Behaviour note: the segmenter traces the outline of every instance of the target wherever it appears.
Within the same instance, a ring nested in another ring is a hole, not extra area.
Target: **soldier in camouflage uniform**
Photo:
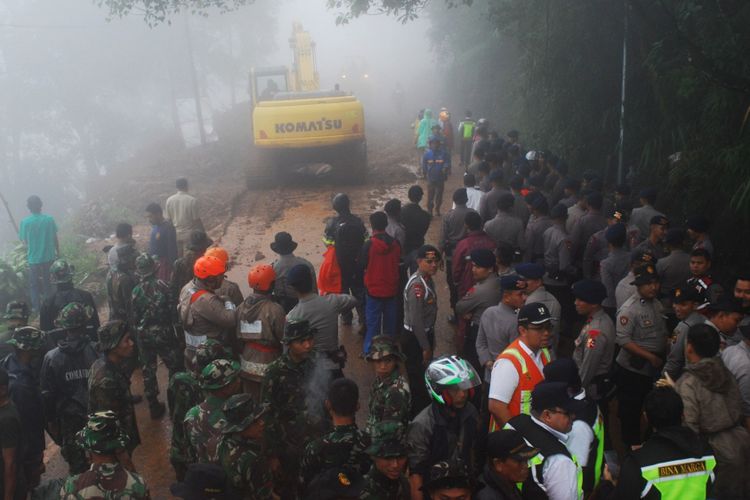
[[[90,454],[92,465],[88,471],[68,478],[61,489],[59,498],[66,500],[76,500],[112,498],[125,498],[135,500],[145,500],[150,499],[149,491],[142,476],[125,468],[118,460],[118,452],[127,447],[128,438],[119,426],[117,415],[109,411],[91,414],[86,425],[78,434],[81,444]]]
[[[44,405],[48,433],[59,446],[72,474],[83,472],[87,466],[84,452],[77,443],[76,433],[86,425],[88,410],[88,379],[91,366],[97,358],[98,354],[86,335],[86,325],[90,320],[92,311],[85,305],[73,302],[64,307],[56,320],[56,327],[64,329],[66,337],[58,343],[58,347],[54,348],[45,355],[41,368],[40,383]]]
[[[401,353],[397,341],[391,336],[380,335],[374,338],[371,349],[366,358],[374,370],[376,376],[371,387],[368,409],[368,417],[366,430],[369,434],[377,423],[388,420],[408,424],[410,417],[410,391],[408,383],[399,372],[399,362],[405,362],[405,356]]]
[[[355,420],[356,413],[359,407],[359,393],[357,385],[352,379],[341,378],[333,381],[329,390],[325,405],[333,423],[333,430],[327,434],[308,443],[301,461],[300,472],[303,484],[307,485],[317,474],[334,467],[349,465],[358,470],[361,474],[365,474],[371,466],[370,458],[365,451],[370,446],[370,438],[366,433],[358,429]]]
[[[173,376],[170,380],[167,392],[172,423],[172,437],[170,451],[170,460],[175,470],[178,481],[183,481],[187,466],[190,462],[189,451],[189,440],[185,431],[184,420],[188,411],[202,402],[204,397],[199,381],[202,370],[211,362],[217,359],[225,359],[231,355],[219,342],[213,339],[209,339],[198,347],[195,353],[196,361],[192,366],[192,370],[179,372]]]
[[[229,398],[223,407],[226,421],[222,431],[223,437],[219,445],[219,453],[220,462],[226,473],[230,484],[238,495],[238,498],[254,500],[272,499],[273,484],[271,470],[263,449],[263,441],[264,425],[263,416],[267,410],[266,406],[256,404],[249,394],[238,394]]]
[[[262,402],[270,407],[265,420],[265,438],[275,477],[276,493],[280,495],[295,495],[298,487],[299,473],[299,463],[304,444],[320,435],[323,427],[323,420],[316,408],[310,408],[307,404],[316,405],[319,401],[308,401],[311,391],[310,385],[315,383],[315,365],[311,355],[315,331],[306,320],[290,320],[285,326],[283,342],[287,345],[287,352],[269,365],[262,385]]]
[[[132,291],[137,281],[134,274],[136,254],[134,247],[130,245],[121,246],[117,251],[118,257],[118,262],[116,270],[110,270],[107,275],[106,284],[107,288],[110,320],[121,320],[127,322],[132,321]]]
[[[129,376],[125,370],[127,360],[134,355],[134,344],[129,330],[125,322],[118,320],[105,322],[97,332],[99,337],[98,350],[105,355],[96,360],[91,367],[88,380],[89,394],[88,408],[90,413],[106,411],[112,411],[116,416],[121,427],[127,438],[125,451],[120,458],[121,463],[130,470],[134,470],[130,458],[134,449],[140,444],[140,440],[130,388]]]
[[[140,349],[140,357],[143,373],[144,391],[149,404],[151,419],[158,419],[164,415],[165,407],[158,399],[159,390],[157,379],[157,353],[168,369],[170,378],[182,368],[182,351],[179,341],[175,335],[174,324],[176,320],[176,303],[166,283],[158,279],[156,275],[157,266],[152,257],[143,252],[136,260],[136,273],[141,282],[132,289],[133,320]]]
[[[365,485],[360,498],[364,500],[409,500],[411,496],[409,482],[404,473],[406,467],[408,450],[406,443],[406,426],[398,422],[390,421],[383,421],[376,424],[371,431],[372,444],[366,451],[372,457],[373,465],[365,477]]]
[[[201,372],[201,386],[206,393],[205,400],[188,411],[184,421],[185,431],[188,437],[189,443],[188,455],[190,463],[218,463],[218,445],[222,436],[221,432],[224,424],[224,415],[223,406],[228,398],[241,391],[241,382],[239,378],[240,367],[238,362],[225,359],[218,359],[209,363]]]
[[[6,343],[12,338],[14,329],[28,325],[29,309],[25,302],[12,301],[7,304],[5,314],[3,318],[6,326],[6,330],[0,333],[0,359],[3,359],[13,352],[12,347]]]
[[[51,282],[57,287],[54,293],[44,299],[39,312],[39,329],[46,331],[54,329],[54,321],[62,308],[72,302],[78,302],[90,306],[94,311],[89,322],[91,336],[93,340],[100,324],[95,302],[91,293],[74,287],[73,281],[75,268],[63,259],[58,259],[50,266],[50,274]]]

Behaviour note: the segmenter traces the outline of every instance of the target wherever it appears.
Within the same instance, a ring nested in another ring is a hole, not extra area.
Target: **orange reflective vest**
[[[498,355],[497,359],[507,359],[512,363],[518,373],[519,379],[518,385],[515,390],[508,405],[512,417],[522,414],[529,415],[531,410],[531,393],[536,385],[545,379],[543,374],[529,354],[520,346],[520,339],[515,339],[502,353]],[[548,348],[543,348],[541,352],[542,356],[542,363],[545,367],[551,360],[551,356]],[[495,420],[493,415],[490,422],[490,432],[502,429]]]

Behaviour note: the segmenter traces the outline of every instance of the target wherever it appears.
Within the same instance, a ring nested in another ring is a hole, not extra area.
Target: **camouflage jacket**
[[[89,470],[79,475],[69,477],[61,488],[59,498],[66,500],[94,500],[115,499],[147,500],[151,498],[144,479],[137,473],[127,471],[120,463],[103,463],[92,465]]]
[[[262,402],[268,404],[269,408],[265,418],[265,437],[271,457],[279,457],[288,455],[299,456],[304,444],[320,435],[322,427],[322,408],[308,408],[308,402],[311,406],[320,404],[320,398],[309,398],[310,392],[309,385],[313,380],[315,365],[311,358],[299,363],[292,362],[288,354],[284,354],[269,365],[262,383]]]
[[[218,448],[220,462],[226,473],[230,483],[239,498],[253,500],[264,500],[272,498],[273,480],[268,460],[262,453],[261,444],[255,441],[244,439],[237,434],[229,434],[223,436]]]
[[[109,320],[122,320],[128,322],[132,321],[132,292],[136,282],[134,276],[129,273],[118,271],[109,271],[106,280],[106,284],[108,296],[109,312]]]
[[[172,463],[180,463],[185,464],[190,463],[189,448],[189,440],[183,423],[189,410],[198,405],[204,398],[203,392],[193,374],[189,372],[178,372],[170,380],[167,390],[172,428],[172,436],[170,452],[170,459]]]
[[[209,394],[203,402],[189,410],[184,421],[185,430],[189,443],[189,463],[218,463],[219,459],[217,451],[219,442],[222,436],[221,429],[225,421],[222,407],[225,400]]]
[[[187,251],[182,258],[177,259],[174,264],[172,279],[170,285],[171,292],[173,297],[178,297],[182,288],[194,279],[193,270],[194,264],[198,257],[194,251]]]
[[[381,421],[388,420],[398,421],[408,426],[410,418],[410,389],[406,380],[395,369],[388,378],[382,379],[376,378],[373,382],[371,389],[369,403],[368,407],[369,411],[366,430],[370,433],[374,425]]]
[[[307,444],[300,466],[300,473],[304,484],[308,484],[316,475],[331,468],[349,465],[357,469],[360,473],[364,474],[370,469],[371,459],[365,451],[370,445],[370,436],[357,428],[356,424],[337,426],[329,433]]]
[[[407,478],[402,474],[398,480],[392,480],[384,475],[373,466],[370,471],[364,478],[365,482],[364,487],[359,499],[366,500],[410,500],[410,486]]]
[[[134,326],[140,331],[144,331],[150,328],[171,328],[176,318],[176,303],[167,284],[153,276],[148,276],[132,289],[132,305]]]
[[[131,394],[129,376],[119,367],[114,365],[105,358],[98,358],[92,365],[89,372],[88,385],[89,389],[88,414],[103,411],[113,411],[118,417],[119,422],[123,430],[128,436],[128,451],[132,452],[140,443],[140,438]]]

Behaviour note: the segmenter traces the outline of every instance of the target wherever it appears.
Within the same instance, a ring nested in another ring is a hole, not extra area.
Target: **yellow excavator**
[[[362,104],[355,96],[337,89],[321,91],[317,66],[315,44],[310,35],[299,23],[294,23],[290,43],[295,58],[291,69],[283,66],[250,69],[250,87],[254,144],[257,152],[257,159],[247,172],[248,187],[276,182],[280,175],[304,164],[324,163],[332,166],[336,177],[346,182],[362,182],[366,176],[367,158],[364,112]]]

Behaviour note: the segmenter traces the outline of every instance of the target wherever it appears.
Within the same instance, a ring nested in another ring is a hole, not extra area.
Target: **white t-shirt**
[[[506,359],[499,359],[495,361],[491,374],[489,394],[489,398],[498,400],[504,403],[509,403],[519,383],[519,376],[515,367],[511,361]],[[542,352],[540,349],[535,355],[522,341],[518,341],[520,346],[532,359],[541,373],[543,370]]]

